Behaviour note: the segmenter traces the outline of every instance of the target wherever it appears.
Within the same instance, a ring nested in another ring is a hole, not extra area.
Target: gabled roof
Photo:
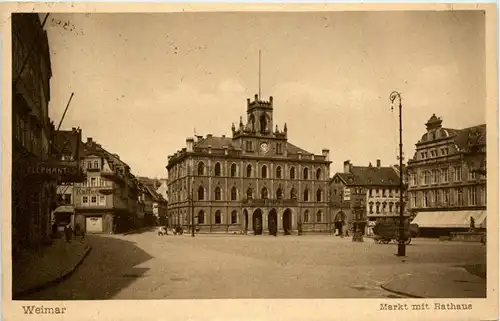
[[[232,145],[233,143],[232,138],[226,137],[219,137],[212,136],[204,138],[199,142],[195,143],[195,148],[207,148],[210,146],[215,149],[221,149],[225,147],[223,146],[227,146],[229,150],[230,149],[234,150],[236,148]]]
[[[313,154],[309,152],[292,144],[288,142],[287,143],[287,148],[288,152],[292,154],[296,154],[300,152],[303,154]]]
[[[444,128],[440,127],[440,126],[428,128],[428,131],[422,135],[421,139],[417,142],[417,146],[422,144],[431,143],[435,139],[447,138],[450,137],[461,150],[468,148],[469,139],[476,140],[477,138],[477,144],[486,144],[486,126],[487,125],[483,124],[462,129]]]
[[[456,145],[461,149],[468,149],[469,137],[471,142],[478,144],[486,144],[486,125],[484,124],[480,125],[462,129],[457,131],[456,135],[454,138]]]
[[[149,178],[147,177],[137,176],[137,180],[141,182],[144,185],[149,187],[154,190],[160,186],[162,184],[156,179]]]
[[[229,137],[223,137],[209,136],[194,144],[194,148],[208,148],[209,146],[214,149],[223,149],[226,145],[229,150],[236,150],[240,149],[239,146],[233,145],[233,139]],[[287,151],[292,154],[302,153],[303,154],[313,154],[309,152],[292,144],[288,142],[286,144]]]
[[[78,136],[76,131],[70,130],[60,130],[54,132],[53,141],[52,140],[53,152],[57,155],[61,155],[68,156],[70,155],[75,156],[78,144]],[[83,143],[80,142],[80,151],[83,151],[84,149]]]
[[[338,177],[348,186],[395,186],[399,185],[399,176],[395,169],[391,167],[381,167],[369,166],[365,167],[359,166],[352,166],[350,173],[337,173],[334,175]]]
[[[92,140],[92,144],[88,144],[82,143],[83,147],[83,151],[82,156],[98,155],[107,158],[110,163],[110,166],[113,167],[117,165],[121,166],[125,166],[130,168],[130,166],[114,154],[111,153],[104,148],[99,144]]]

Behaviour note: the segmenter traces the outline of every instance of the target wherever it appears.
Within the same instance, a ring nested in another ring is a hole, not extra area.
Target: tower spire
[[[261,97],[261,50],[259,50],[259,71],[258,69],[259,75],[259,93],[258,97],[260,101]]]

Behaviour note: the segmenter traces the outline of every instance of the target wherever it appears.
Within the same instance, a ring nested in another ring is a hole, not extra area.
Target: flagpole
[[[259,50],[259,71],[258,69],[259,75],[258,73],[259,79],[259,94],[258,96],[260,100],[261,96],[261,50]]]

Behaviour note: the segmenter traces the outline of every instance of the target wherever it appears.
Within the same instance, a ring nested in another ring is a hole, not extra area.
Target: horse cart
[[[373,231],[375,235],[374,238],[375,243],[382,244],[387,244],[391,242],[395,243],[399,243],[399,224],[392,222],[379,222],[374,226]],[[404,226],[404,234],[403,239],[406,245],[411,244],[412,237],[416,237],[418,234],[418,225],[414,224],[410,224],[406,223]]]

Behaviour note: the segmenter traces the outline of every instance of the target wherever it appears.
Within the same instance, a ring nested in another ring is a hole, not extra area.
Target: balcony
[[[242,204],[249,207],[294,207],[298,205],[298,203],[296,199],[243,199]]]

